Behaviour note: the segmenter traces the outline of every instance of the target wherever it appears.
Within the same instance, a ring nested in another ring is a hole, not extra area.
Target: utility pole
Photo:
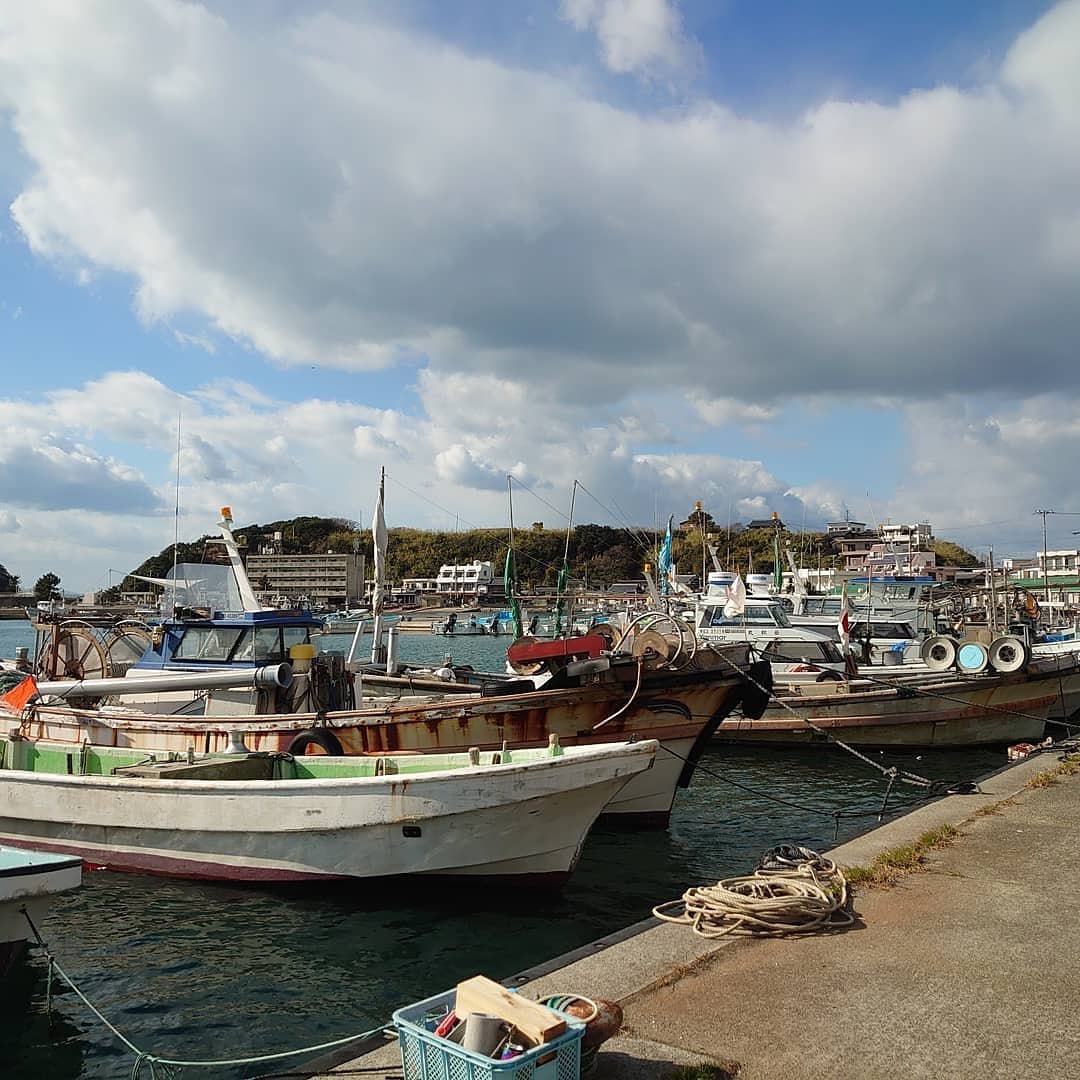
[[[1038,509],[1033,514],[1042,516],[1043,544],[1043,568],[1044,592],[1047,610],[1046,618],[1049,623],[1051,621],[1050,594],[1048,570],[1047,539],[1047,516],[1057,512],[1051,509]]]

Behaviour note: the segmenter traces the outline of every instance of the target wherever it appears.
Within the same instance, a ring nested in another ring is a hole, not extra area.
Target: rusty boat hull
[[[665,826],[678,788],[689,785],[699,755],[735,707],[752,714],[764,709],[764,696],[756,685],[770,680],[768,664],[752,663],[745,645],[698,651],[695,662],[678,670],[663,666],[643,671],[638,663],[613,663],[602,671],[557,679],[541,687],[510,693],[505,686],[497,693],[402,693],[350,711],[232,715],[169,716],[105,704],[85,709],[69,703],[47,701],[30,706],[16,723],[22,738],[139,749],[152,753],[221,753],[238,740],[250,751],[293,752],[301,734],[311,746],[349,755],[458,752],[474,747],[489,749],[545,746],[553,734],[566,746],[655,738],[661,743],[653,768],[632,779],[604,810],[604,817],[635,826]]]

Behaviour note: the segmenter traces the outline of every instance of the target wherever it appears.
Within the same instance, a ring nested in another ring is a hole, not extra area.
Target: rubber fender
[[[304,731],[295,736],[289,745],[288,752],[295,756],[303,756],[309,753],[321,753],[332,756],[340,756],[344,753],[340,742],[332,732],[326,729],[316,728]]]
[[[994,670],[1003,673],[1010,673],[1021,669],[1027,663],[1028,653],[1025,643],[1021,638],[1011,635],[1005,635],[994,639],[989,648],[989,663]]]
[[[923,643],[920,649],[921,657],[931,671],[944,671],[951,667],[956,659],[957,644],[952,638],[942,635],[938,635],[929,638]]]
[[[766,660],[753,662],[748,671],[749,679],[744,685],[742,701],[742,710],[744,717],[753,720],[761,719],[769,703],[773,686],[773,676],[771,663]]]

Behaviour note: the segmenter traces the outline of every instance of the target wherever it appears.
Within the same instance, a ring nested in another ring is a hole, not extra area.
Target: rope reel
[[[92,626],[78,621],[66,621],[45,630],[38,653],[35,675],[54,681],[67,679],[78,680],[102,678],[111,675],[107,650]]]
[[[673,642],[664,634],[657,630],[647,629],[634,634],[631,645],[631,652],[634,657],[642,659],[644,666],[647,670],[655,670],[666,665],[674,656],[679,647],[677,641]]]

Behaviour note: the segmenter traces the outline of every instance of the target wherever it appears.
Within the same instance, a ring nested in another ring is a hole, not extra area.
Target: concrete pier
[[[857,926],[844,932],[778,939],[701,939],[684,926],[650,923],[640,932],[606,938],[563,959],[556,968],[527,972],[514,984],[531,997],[568,991],[620,1000],[626,1013],[623,1033],[600,1050],[597,1080],[660,1080],[682,1065],[709,1065],[739,1080],[851,1077],[859,1080],[1080,1077],[1080,776],[1068,776],[1049,786],[1029,787],[1029,780],[1056,767],[1062,755],[1052,752],[1032,757],[983,781],[981,794],[944,798],[829,852],[843,866],[868,866],[877,854],[908,843],[942,824],[956,825],[961,835],[892,887],[856,890]],[[401,1077],[396,1042],[324,1074]]]

